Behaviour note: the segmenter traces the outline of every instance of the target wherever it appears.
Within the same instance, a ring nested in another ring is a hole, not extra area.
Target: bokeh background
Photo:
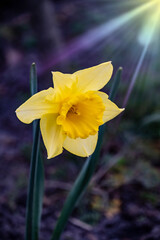
[[[159,1],[129,0],[46,0],[26,0],[22,1],[2,0],[0,5],[0,139],[0,235],[2,240],[14,239],[18,240],[23,238],[25,226],[25,211],[30,158],[32,146],[32,126],[23,124],[15,117],[15,109],[20,105],[30,96],[29,83],[29,74],[31,63],[35,62],[37,66],[39,91],[52,86],[51,71],[59,71],[71,73],[77,70],[88,67],[107,61],[112,61],[114,68],[114,73],[110,82],[104,89],[108,94],[110,89],[114,75],[119,67],[123,67],[122,79],[115,102],[120,107],[126,107],[124,114],[108,123],[99,161],[95,174],[86,193],[76,207],[70,219],[62,236],[62,240],[160,240],[160,234],[160,99],[159,95],[160,91],[160,5]],[[55,223],[68,193],[85,160],[66,152],[52,160],[46,160],[46,151],[42,142],[41,146],[45,169],[45,187],[40,240],[49,239]]]

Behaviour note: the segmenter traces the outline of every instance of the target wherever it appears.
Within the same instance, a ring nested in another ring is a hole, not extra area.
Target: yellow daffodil
[[[37,93],[31,97],[15,111],[19,120],[27,124],[31,123],[34,119],[40,119],[40,127],[44,143],[46,147],[48,155],[48,158],[52,158],[62,153],[63,149],[64,148],[74,154],[80,156],[85,157],[91,155],[95,149],[97,142],[99,126],[112,119],[122,112],[124,110],[118,108],[113,102],[109,100],[107,94],[98,90],[104,87],[110,79],[112,74],[113,68],[111,62],[107,62],[90,68],[78,71],[72,74],[64,74],[60,72],[52,72],[54,84],[54,88],[50,88]]]

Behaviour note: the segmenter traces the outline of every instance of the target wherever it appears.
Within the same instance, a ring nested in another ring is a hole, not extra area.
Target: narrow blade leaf
[[[89,157],[87,159],[72,188],[67,198],[63,208],[60,216],[58,220],[52,235],[51,240],[59,240],[61,234],[65,226],[67,221],[73,210],[76,204],[79,200],[87,187],[92,176],[94,172],[99,158],[102,142],[105,129],[105,125],[104,125],[100,127],[98,140],[96,148],[93,154]],[[114,79],[112,89],[111,87],[110,99],[113,100],[117,92],[119,84],[121,77],[122,68],[119,68]]]
[[[43,194],[44,184],[44,171],[42,159],[41,159],[39,151],[40,137],[39,124],[39,120],[35,120],[33,124],[33,145],[31,157],[30,174],[29,179],[29,183],[27,200],[26,221],[26,228],[25,239],[28,240],[38,240],[39,228],[41,215],[42,205]],[[31,95],[35,94],[37,91],[37,82],[36,65],[33,63],[31,67],[30,78],[30,85]]]

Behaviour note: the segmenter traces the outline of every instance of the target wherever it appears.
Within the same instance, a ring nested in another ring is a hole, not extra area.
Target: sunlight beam
[[[150,30],[146,36],[145,34],[145,40],[144,42],[143,40],[144,47],[139,60],[134,73],[131,79],[131,81],[127,92],[123,103],[123,107],[125,108],[126,106],[133,89],[134,86],[140,71],[142,65],[148,49],[151,42],[153,38],[154,34],[155,31],[159,22],[159,8],[156,13],[153,14],[151,23]],[[146,25],[144,25],[141,31],[140,37],[141,36],[143,36],[144,32],[145,30],[146,32]],[[149,20],[151,20],[150,18]],[[142,39],[144,40],[144,38]]]
[[[87,50],[92,48],[106,37],[108,36],[127,23],[148,9],[152,7],[155,3],[155,1],[151,1],[151,2],[143,4],[143,5],[134,9],[115,18],[91,30],[79,37],[69,44],[62,49],[60,53],[57,53],[51,56],[52,57],[48,59],[48,62],[45,58],[45,61],[39,69],[40,70],[40,74],[54,65],[59,63],[69,58],[70,58],[76,54],[81,51]]]

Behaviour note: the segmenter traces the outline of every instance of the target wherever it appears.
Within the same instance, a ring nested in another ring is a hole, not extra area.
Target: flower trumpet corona
[[[63,149],[64,148],[74,154],[80,156],[85,157],[91,155],[95,149],[97,142],[99,126],[112,119],[122,112],[124,110],[117,107],[113,102],[109,100],[107,94],[98,90],[104,87],[110,79],[112,74],[113,68],[111,62],[107,62],[90,68],[78,71],[72,74],[64,74],[60,72],[52,72],[54,84],[54,88],[51,87],[36,94],[31,97],[16,110],[17,117],[24,123],[28,124],[36,119],[40,119],[40,126],[42,137],[48,153],[48,158],[52,158],[62,153]]]

